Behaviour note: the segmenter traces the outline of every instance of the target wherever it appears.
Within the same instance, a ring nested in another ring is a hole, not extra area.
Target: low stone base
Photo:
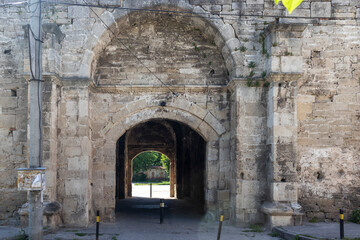
[[[268,203],[264,203],[261,210],[267,215],[267,225],[269,229],[270,229],[274,228],[272,227],[281,226],[302,225],[302,221],[304,214],[300,205],[296,203],[274,203],[266,202]]]
[[[46,202],[48,203],[44,203],[43,218],[43,227],[45,228],[56,229],[62,222],[60,215],[61,206],[60,203],[56,202]],[[18,212],[20,216],[20,224],[22,228],[24,228],[28,227],[29,209],[28,203],[25,203],[18,211]]]

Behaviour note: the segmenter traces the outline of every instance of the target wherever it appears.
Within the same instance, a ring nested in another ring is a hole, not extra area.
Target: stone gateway
[[[290,16],[281,4],[277,6],[273,0],[99,0],[87,0],[87,4],[99,6],[43,4],[43,148],[43,165],[46,169],[46,189],[44,193],[45,215],[49,225],[61,224],[85,226],[93,221],[96,211],[100,210],[105,221],[114,221],[117,203],[121,199],[131,197],[132,159],[143,151],[158,151],[171,158],[170,175],[171,196],[191,201],[204,211],[208,220],[216,220],[222,212],[225,219],[241,223],[265,223],[271,226],[300,224],[303,218],[337,219],[339,207],[347,212],[360,207],[360,8],[358,1],[304,1]],[[0,220],[21,214],[26,217],[26,210],[27,194],[17,190],[17,168],[28,167],[29,50],[27,28],[29,14],[27,5],[9,5],[0,7],[0,167]],[[118,6],[106,8],[100,6]]]

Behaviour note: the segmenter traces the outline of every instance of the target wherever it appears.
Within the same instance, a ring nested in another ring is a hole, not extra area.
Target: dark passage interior
[[[131,183],[132,175],[132,159],[138,154],[145,151],[157,151],[163,153],[168,156],[170,160],[170,196],[186,200],[196,207],[197,211],[204,212],[205,210],[205,161],[206,143],[200,135],[185,124],[169,120],[152,120],[140,124],[130,129],[118,139],[116,153],[117,158],[116,165],[116,194],[117,210],[121,204],[121,199],[130,198],[132,195],[132,187]]]

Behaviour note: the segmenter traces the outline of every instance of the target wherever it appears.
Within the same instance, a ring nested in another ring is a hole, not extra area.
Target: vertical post
[[[222,227],[223,219],[223,215],[221,215],[220,218],[219,226],[218,231],[217,240],[220,240]]]
[[[30,20],[29,33],[30,71],[31,72],[29,86],[29,95],[30,99],[29,110],[30,113],[29,122],[30,137],[29,142],[29,168],[34,168],[41,167],[42,163],[42,127],[42,110],[41,112],[42,104],[42,87],[41,80],[42,76],[41,45],[41,20],[41,1],[35,0],[29,0]],[[43,235],[42,231],[43,227],[43,221],[42,223],[43,214],[41,194],[41,191],[30,191],[29,196],[29,238],[33,240],[39,240],[43,239]]]
[[[162,224],[164,219],[164,199],[160,199],[160,224]]]
[[[100,239],[99,238],[99,210],[97,210],[96,221],[96,240]]]
[[[152,198],[152,183],[150,183],[150,198]]]
[[[340,209],[340,239],[344,239],[344,213],[342,209]]]

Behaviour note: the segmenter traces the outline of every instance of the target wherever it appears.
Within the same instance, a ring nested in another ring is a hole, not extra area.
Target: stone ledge
[[[289,205],[281,203],[273,203],[267,202],[263,204],[261,208],[262,212],[268,215],[275,216],[292,216],[294,211],[293,210]]]
[[[267,215],[268,219],[268,220],[267,224],[270,229],[274,228],[272,227],[281,226],[302,225],[302,222],[304,214],[302,211],[302,207],[299,204],[295,203],[286,203],[270,202],[266,202],[261,206],[261,211]]]
[[[294,24],[276,23],[272,23],[268,25],[264,32],[266,36],[269,33],[278,31],[281,32],[301,32],[301,33],[305,30],[308,25],[309,24]]]
[[[60,214],[62,210],[62,206],[60,203],[56,202],[44,202],[43,205],[43,223],[44,227],[49,227],[52,229],[56,229],[62,222],[60,215]],[[22,227],[24,227],[28,226],[28,224],[29,208],[28,203],[25,203],[18,211],[18,212],[20,216],[20,223]]]

